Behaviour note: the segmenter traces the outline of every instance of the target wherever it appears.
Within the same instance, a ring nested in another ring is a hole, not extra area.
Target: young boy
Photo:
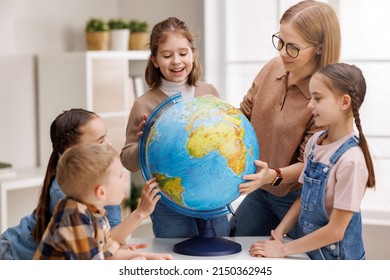
[[[132,250],[127,246],[122,246],[111,237],[109,224],[105,214],[104,206],[120,204],[126,194],[128,187],[127,176],[120,161],[118,153],[111,147],[98,144],[90,144],[88,145],[77,145],[66,150],[59,160],[57,167],[57,180],[67,198],[60,201],[57,206],[35,254],[33,259],[89,259],[93,260],[106,259],[172,259],[171,255],[167,254],[149,253]]]

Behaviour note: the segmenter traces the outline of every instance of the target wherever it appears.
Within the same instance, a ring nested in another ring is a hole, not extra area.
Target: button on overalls
[[[346,150],[350,148],[358,145],[359,141],[358,137],[351,137],[342,144],[338,149],[330,158],[328,165],[313,160],[313,151],[315,146],[315,142],[308,157],[307,167],[304,172],[304,183],[301,196],[301,211],[298,223],[300,237],[308,234],[326,225],[329,221],[325,206],[325,192],[328,178],[332,168]],[[362,225],[360,212],[355,212],[353,215],[342,240],[313,251],[307,253],[311,259],[324,259],[328,260],[349,259],[365,259],[365,252],[362,237]]]

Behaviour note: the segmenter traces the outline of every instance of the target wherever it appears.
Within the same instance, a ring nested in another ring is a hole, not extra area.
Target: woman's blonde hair
[[[76,199],[80,199],[86,194],[90,192],[95,186],[99,184],[102,178],[107,175],[106,171],[112,163],[116,157],[119,157],[118,152],[113,148],[107,145],[94,143],[92,144],[87,144],[77,145],[67,149],[61,157],[57,165],[57,181],[65,195]]]
[[[326,3],[308,0],[300,2],[286,10],[280,20],[280,24],[285,23],[290,23],[303,38],[313,45],[319,46],[321,50],[317,57],[317,69],[331,63],[339,62],[341,46],[341,35],[339,23],[336,13],[332,7]]]

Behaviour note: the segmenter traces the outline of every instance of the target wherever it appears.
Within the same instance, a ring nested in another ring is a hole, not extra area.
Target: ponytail
[[[97,116],[95,113],[82,109],[70,109],[72,110],[65,111],[56,118],[52,123],[50,127],[50,136],[52,144],[52,152],[48,162],[46,172],[37,206],[34,211],[36,219],[36,223],[32,233],[33,238],[37,243],[41,240],[46,228],[50,221],[52,214],[50,210],[50,201],[51,203],[50,190],[51,186],[56,176],[56,170],[57,164],[62,153],[68,148],[78,143],[82,134],[80,127],[88,122],[88,121]]]
[[[359,146],[361,147],[365,160],[368,171],[368,178],[366,186],[369,188],[374,188],[376,183],[373,163],[366,138],[363,133],[363,131],[360,118],[359,109],[364,100],[366,92],[366,82],[361,70],[356,66],[343,63],[336,63],[327,65],[319,69],[317,72],[329,78],[333,87],[344,93],[346,92],[351,98],[353,116],[355,120],[355,124],[358,130],[360,139]]]
[[[359,105],[359,95],[355,92],[354,88],[349,91],[349,95],[351,96],[352,102],[352,109],[356,127],[358,129],[359,135],[359,140],[360,138],[359,145],[363,152],[368,171],[368,175],[367,186],[369,188],[374,188],[375,186],[375,175],[373,162],[370,153],[367,141],[365,136],[363,133],[361,122],[360,118],[359,109],[361,102]]]

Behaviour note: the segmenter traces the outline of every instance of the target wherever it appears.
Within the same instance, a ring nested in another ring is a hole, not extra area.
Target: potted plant
[[[130,35],[129,24],[122,19],[118,18],[114,19],[109,19],[108,24],[110,31],[110,42],[109,46],[110,50],[127,50],[128,48],[129,36]]]
[[[87,48],[89,50],[106,50],[108,49],[109,37],[109,27],[107,23],[103,20],[100,18],[91,18],[87,21],[85,30],[86,34]]]
[[[145,21],[135,20],[131,20],[129,23],[130,34],[129,47],[130,50],[143,50],[147,49],[148,37],[148,32],[149,26],[147,22]]]

